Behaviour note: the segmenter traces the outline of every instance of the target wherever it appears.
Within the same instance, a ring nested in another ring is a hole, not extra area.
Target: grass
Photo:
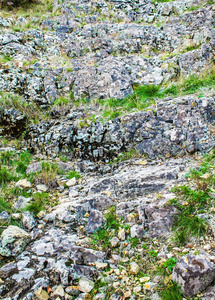
[[[24,114],[25,114],[29,122],[38,123],[39,120],[44,119],[46,118],[46,114],[35,104],[31,102],[28,102],[18,94],[14,94],[6,92],[0,92],[0,110],[5,109],[13,109],[18,110]]]
[[[94,232],[92,236],[92,244],[97,247],[99,246],[102,247],[103,250],[107,250],[110,245],[110,239],[114,236],[116,236],[119,229],[121,225],[120,221],[116,214],[116,209],[117,208],[113,207],[111,208],[110,208],[108,213],[104,215],[104,216],[106,220],[105,225]]]
[[[74,178],[78,179],[82,177],[81,176],[80,173],[74,170],[70,171],[69,171],[66,177],[68,178],[66,179],[70,179]]]
[[[106,119],[111,119],[116,118],[128,112],[135,111],[140,111],[145,109],[151,105],[154,105],[158,99],[162,99],[169,96],[175,97],[184,95],[191,94],[198,92],[203,88],[214,88],[215,84],[215,69],[213,65],[210,70],[205,70],[201,75],[197,75],[193,74],[186,78],[179,77],[177,81],[170,83],[166,83],[159,85],[142,85],[144,86],[136,85],[133,86],[133,94],[130,95],[122,99],[116,99],[112,98],[108,99],[98,99],[93,101],[95,105],[100,105],[102,117]],[[73,105],[89,105],[89,99],[79,99],[73,102],[72,100]]]
[[[164,288],[160,294],[162,300],[181,300],[183,299],[183,295],[180,288],[175,282],[171,281],[164,287]]]
[[[176,193],[177,197],[169,202],[176,207],[178,211],[177,215],[175,216],[173,229],[174,233],[174,240],[176,244],[181,245],[185,245],[189,241],[191,236],[198,238],[205,235],[207,231],[208,226],[206,220],[199,217],[199,214],[209,210],[214,204],[213,199],[210,194],[214,188],[215,184],[214,166],[215,160],[215,149],[209,154],[205,155],[202,159],[201,164],[197,169],[191,169],[189,173],[185,176],[190,180],[188,185],[176,187],[172,191]]]
[[[37,192],[32,195],[33,197],[32,203],[25,207],[24,211],[29,211],[33,213],[36,216],[40,211],[45,209],[45,208],[49,203],[48,199],[49,197],[49,193],[45,193],[43,192],[41,193]]]
[[[33,182],[36,184],[44,184],[50,189],[54,189],[59,186],[58,185],[57,179],[57,175],[63,175],[64,173],[60,167],[55,163],[53,163],[46,161],[48,162],[42,162],[41,165],[41,171],[33,175]]]
[[[143,155],[139,153],[136,149],[131,149],[130,151],[126,152],[120,153],[117,158],[116,158],[108,164],[113,164],[121,162],[134,158],[139,158],[143,156]]]
[[[16,31],[27,30],[31,28],[34,28],[40,24],[48,17],[50,17],[58,13],[57,11],[53,11],[54,6],[53,3],[55,1],[51,0],[43,1],[39,0],[36,0],[32,1],[25,1],[25,3],[21,2],[20,5],[14,5],[1,7],[0,16],[5,18],[14,16],[19,17],[24,17],[27,21],[27,23],[21,24],[17,27],[12,26],[12,28]],[[36,18],[36,19],[33,23],[31,20],[32,18]]]

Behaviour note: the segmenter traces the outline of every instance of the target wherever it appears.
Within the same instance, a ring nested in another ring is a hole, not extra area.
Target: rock
[[[204,300],[215,300],[215,286],[210,286],[212,287],[208,287],[202,294],[201,299]]]
[[[142,225],[133,225],[130,229],[131,238],[132,238],[136,237],[141,238],[144,236],[144,226]]]
[[[36,293],[34,293],[38,300],[48,300],[49,298],[49,297],[48,293],[44,290],[43,290],[41,286],[39,289],[34,292]]]
[[[59,285],[51,295],[51,297],[55,298],[54,299],[58,297],[64,297],[64,291],[63,286],[60,285],[60,287]]]
[[[114,247],[118,246],[119,242],[119,239],[117,237],[113,237],[110,241],[112,247]]]
[[[106,294],[104,293],[98,293],[100,294],[96,294],[94,298],[94,300],[104,300],[106,298]]]
[[[0,254],[3,256],[15,256],[21,253],[30,239],[30,235],[28,233],[16,226],[10,225],[9,227],[2,232],[0,240]]]
[[[10,220],[10,216],[6,211],[2,211],[0,214],[0,223],[7,224]]]
[[[10,277],[15,273],[18,272],[17,265],[16,263],[12,262],[10,263],[9,263],[0,268],[0,278],[6,279]]]
[[[77,181],[75,177],[71,179],[66,182],[66,185],[69,187],[76,185]]]
[[[19,137],[22,132],[26,129],[27,121],[27,117],[21,112],[17,110],[13,109],[3,109],[5,108],[1,109],[0,120],[0,124],[1,128],[0,133],[8,135],[15,137]],[[0,97],[0,102],[1,100],[1,95]]]
[[[138,274],[138,273],[140,269],[139,265],[137,263],[133,262],[130,264],[130,274],[134,275]]]
[[[31,188],[32,186],[32,184],[28,181],[26,180],[28,179],[23,179],[19,180],[17,183],[16,181],[16,186],[27,188]]]
[[[97,229],[101,228],[104,224],[104,220],[103,216],[101,212],[97,210],[92,210],[90,213],[88,220],[87,229],[87,233],[90,234],[94,233]]]
[[[108,265],[109,264],[105,263],[96,262],[95,265],[98,270],[104,270]]]
[[[139,279],[141,283],[148,282],[150,279],[150,277],[148,276],[144,277],[143,277]]]
[[[40,191],[44,192],[48,191],[48,187],[46,185],[42,184],[38,185],[36,185],[37,190]]]
[[[196,256],[192,255],[188,255],[179,260],[173,270],[172,278],[176,283],[180,285],[183,293],[187,297],[191,297],[199,293],[209,286],[211,282],[215,279],[215,265],[212,263],[206,260],[204,256],[198,255]]]
[[[120,228],[118,232],[118,238],[122,241],[126,240],[125,239],[125,229],[124,228]]]
[[[37,223],[32,213],[31,213],[27,211],[22,214],[23,217],[22,222],[25,229],[30,230],[34,228],[37,224]]]
[[[133,289],[133,293],[135,294],[139,294],[137,293],[141,292],[142,288],[141,285],[137,285],[139,286],[135,286]]]
[[[29,205],[31,200],[33,199],[31,197],[27,198],[23,197],[24,196],[19,196],[18,199],[18,201],[13,204],[13,207],[18,210],[22,209]]]
[[[78,288],[81,292],[88,293],[92,290],[94,286],[94,282],[86,278],[81,278],[78,285]]]

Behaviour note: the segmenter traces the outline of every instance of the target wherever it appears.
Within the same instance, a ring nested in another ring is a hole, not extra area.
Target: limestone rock
[[[120,228],[118,232],[118,238],[122,241],[126,240],[125,239],[125,229],[124,228]]]
[[[212,263],[206,260],[204,256],[198,255],[197,256],[191,255],[187,255],[177,262],[176,266],[174,268],[172,275],[172,279],[181,286],[183,294],[187,297],[191,297],[197,294],[202,291],[209,286],[211,282],[215,279],[215,265]]]
[[[37,223],[32,213],[31,213],[27,211],[23,213],[23,217],[22,221],[24,228],[27,228],[25,229],[30,230],[34,228],[37,224]]]
[[[87,233],[90,234],[94,232],[98,229],[102,227],[104,224],[104,220],[102,212],[101,212],[97,210],[92,210],[90,213],[88,220],[87,229]]]
[[[133,262],[130,264],[130,274],[134,274],[134,275],[138,274],[138,273],[140,269],[139,265],[137,263]]]
[[[0,254],[3,256],[15,256],[22,252],[26,245],[30,239],[31,238],[29,234],[23,230],[16,226],[10,225],[9,227],[2,232],[0,240]]]
[[[26,180],[28,179],[23,179],[19,180],[17,183],[16,181],[16,186],[18,186],[26,188],[31,188],[32,186],[32,184],[28,181]]]
[[[86,278],[81,278],[78,285],[78,288],[81,292],[88,293],[92,290],[94,286],[94,282],[93,281]]]

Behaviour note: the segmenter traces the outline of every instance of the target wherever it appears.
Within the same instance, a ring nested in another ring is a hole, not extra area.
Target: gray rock
[[[13,262],[12,262],[10,263],[9,263],[0,268],[0,278],[5,279],[9,278],[11,276],[18,271],[17,266],[17,264]]]
[[[34,228],[37,224],[37,223],[32,213],[31,213],[27,211],[22,214],[23,218],[22,220],[23,226],[25,229],[30,230]]]
[[[104,218],[102,212],[101,212],[97,210],[92,210],[89,215],[87,227],[87,233],[90,234],[94,233],[97,229],[101,228],[104,224]]]
[[[10,220],[10,216],[6,211],[2,211],[0,214],[0,222],[3,223],[8,223]]]
[[[30,239],[30,235],[28,233],[16,226],[10,225],[9,227],[2,232],[0,240],[0,254],[3,256],[15,256],[21,253]]]
[[[206,260],[204,256],[198,255],[196,256],[192,255],[188,255],[179,260],[174,268],[172,274],[172,278],[175,282],[181,286],[183,294],[187,297],[191,297],[194,296],[202,291],[212,283],[215,277],[215,265],[212,263]]]

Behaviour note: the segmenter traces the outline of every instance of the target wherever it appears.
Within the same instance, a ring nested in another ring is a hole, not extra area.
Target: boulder
[[[24,249],[31,237],[29,234],[22,229],[16,226],[10,225],[8,228],[3,231],[0,240],[0,255],[8,257],[11,256],[15,256],[21,253]]]
[[[191,297],[201,292],[211,284],[215,278],[215,265],[207,260],[204,256],[200,255],[195,256],[193,255],[188,255],[179,260],[175,267],[172,274],[172,278],[176,283],[180,285],[183,293],[187,297]]]

